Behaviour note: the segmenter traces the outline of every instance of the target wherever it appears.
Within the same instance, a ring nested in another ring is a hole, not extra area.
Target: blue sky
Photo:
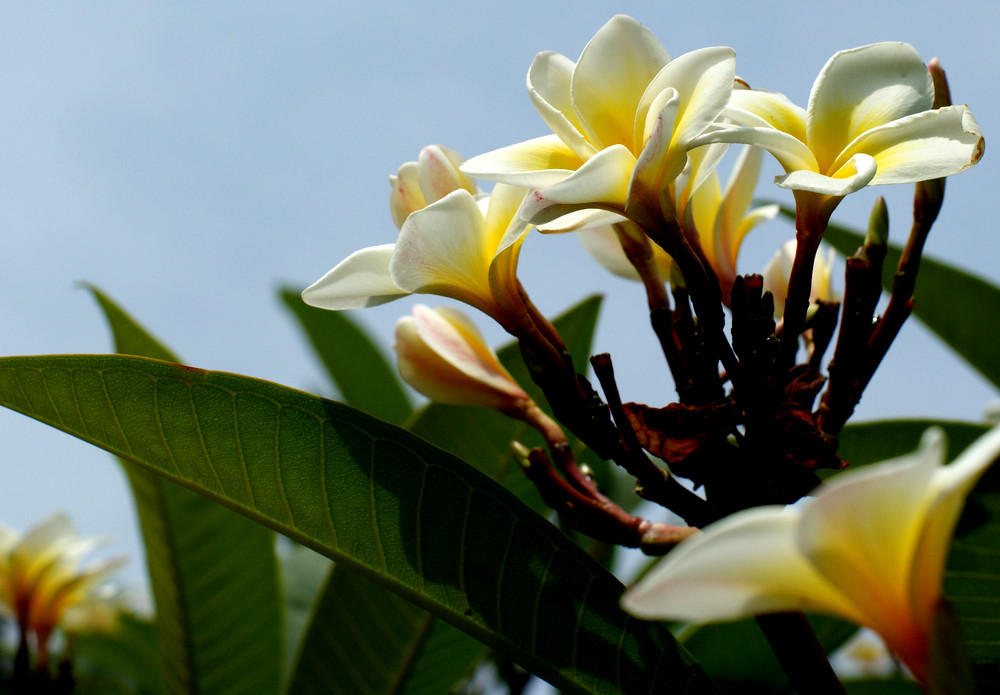
[[[7,3],[0,9],[0,228],[7,243],[0,260],[4,355],[108,351],[109,337],[95,304],[75,283],[84,280],[102,287],[192,365],[243,373],[318,392],[327,388],[318,367],[274,295],[278,284],[307,285],[356,248],[394,240],[386,178],[427,144],[444,143],[468,156],[548,132],[525,94],[524,76],[536,51],[557,50],[575,60],[592,34],[615,12],[630,13],[654,31],[673,56],[705,45],[735,46],[738,73],[755,86],[781,91],[803,106],[817,72],[835,51],[881,40],[908,40],[926,60],[938,55],[949,75],[955,101],[968,103],[988,141],[987,154],[978,166],[950,181],[944,210],[926,252],[1000,282],[1000,246],[990,210],[1000,175],[991,140],[1000,130],[997,87],[1000,51],[995,35],[1000,9],[982,3],[846,2],[677,3],[460,3],[218,2],[121,0],[96,3]],[[130,500],[117,465],[108,455],[12,413],[0,412],[1,520],[22,530],[55,509],[66,509],[86,534],[111,536],[111,551],[132,556],[127,582],[140,584],[144,573]],[[641,288],[608,276],[585,255],[573,237],[533,235],[524,248],[521,279],[543,311],[556,313],[592,291],[608,295],[596,347],[616,357],[624,398],[663,405],[675,396],[645,320]],[[859,409],[858,417],[927,416],[975,419],[996,393],[911,321],[901,335]],[[907,225],[910,187],[861,191],[844,202],[835,219],[860,227],[876,195],[888,196],[895,241]],[[776,220],[752,233],[740,262],[741,271],[758,271],[793,229]],[[361,317],[389,345],[392,324],[416,299],[367,310]],[[791,200],[766,182],[779,171],[771,162],[758,192],[762,198]],[[495,343],[503,336],[483,319],[480,324]]]

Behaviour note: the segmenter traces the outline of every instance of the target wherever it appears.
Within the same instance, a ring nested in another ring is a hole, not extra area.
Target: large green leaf
[[[915,300],[913,314],[970,364],[996,386],[1000,388],[1000,341],[987,337],[983,327],[992,327],[994,334],[1000,327],[1000,288],[980,278],[924,255],[921,261],[914,296]],[[864,235],[831,223],[823,239],[845,256],[853,255],[863,244]],[[889,245],[883,268],[882,283],[884,288],[891,289],[894,275],[901,255],[901,247]],[[794,219],[794,211],[783,207],[782,213]]]
[[[617,607],[623,586],[560,532],[499,485],[461,461],[413,435],[342,404],[255,379],[140,358],[117,356],[0,357],[0,405],[22,412],[200,492],[344,564],[389,587],[501,651],[568,693],[716,692],[713,685],[661,624],[633,620]]]
[[[341,395],[343,401],[394,424],[402,424],[411,414],[412,406],[393,365],[383,355],[363,329],[349,319],[349,312],[328,311],[310,306],[303,302],[299,292],[290,288],[282,288],[281,300],[295,317]]]
[[[132,462],[121,459],[137,506],[155,603],[167,691],[177,693],[277,693],[281,685],[282,653],[279,592],[272,534],[258,524]],[[172,353],[98,289],[90,286],[111,327],[118,352],[176,361]]]
[[[356,576],[342,564],[323,577],[326,581],[307,592],[304,586],[313,578],[297,568],[312,551],[304,549],[291,555],[286,562],[286,587],[297,589],[288,617],[295,622],[291,636],[295,641],[289,681],[291,692],[370,693],[401,695],[436,694],[446,692],[471,671],[486,649],[482,643],[377,584]],[[360,326],[355,324],[347,313],[322,311],[305,305],[297,292],[285,288],[280,295],[305,332],[345,402],[391,422],[400,423],[410,414],[410,405],[386,357]]]

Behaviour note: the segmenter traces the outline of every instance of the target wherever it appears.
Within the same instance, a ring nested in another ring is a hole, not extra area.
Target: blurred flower
[[[814,84],[806,111],[779,94],[760,90],[734,90],[724,118],[695,143],[721,142],[755,144],[771,152],[787,172],[775,181],[780,187],[810,194],[811,204],[828,215],[840,197],[869,185],[916,182],[956,174],[978,162],[984,151],[984,141],[974,117],[964,105],[932,109],[935,94],[931,75],[912,45],[884,42],[839,52],[827,62]]]
[[[390,201],[393,217],[401,229],[396,243],[365,248],[351,254],[301,294],[307,304],[330,310],[354,309],[382,304],[412,293],[434,294],[453,298],[480,309],[508,327],[523,310],[516,279],[516,268],[520,247],[530,226],[516,216],[527,190],[498,184],[489,196],[475,196],[475,185],[457,169],[461,157],[448,148],[434,146],[423,149],[419,162],[405,163],[391,180],[393,187]]]
[[[797,247],[797,242],[793,239],[784,243],[768,263],[763,272],[763,288],[773,294],[775,317],[780,319],[783,315],[789,280]],[[821,248],[814,258],[810,302],[835,302],[838,298],[833,290],[832,277],[835,253],[832,248],[824,255]]]
[[[23,637],[33,635],[36,642],[38,668],[47,663],[49,637],[57,627],[72,632],[81,632],[113,626],[114,609],[108,604],[114,593],[103,583],[110,573],[123,563],[123,558],[112,558],[83,567],[79,566],[80,558],[100,544],[97,539],[77,536],[65,514],[56,514],[41,522],[23,536],[0,524],[0,608],[15,619]]]
[[[461,167],[468,174],[536,189],[527,200],[521,215],[535,223],[546,222],[576,210],[597,209],[623,214],[634,209],[644,217],[661,215],[661,192],[684,170],[689,142],[717,118],[727,103],[734,84],[735,54],[729,47],[704,48],[672,60],[655,36],[632,18],[618,14],[603,26],[587,45],[576,63],[555,52],[539,52],[528,71],[527,86],[533,103],[555,134],[503,148],[471,159]]]
[[[1000,428],[995,428],[971,445],[954,463],[945,466],[943,435],[939,431],[929,430],[916,452],[885,463],[838,475],[806,504],[789,507],[768,506],[737,512],[685,541],[624,595],[622,604],[626,611],[644,618],[706,622],[732,620],[756,614],[801,610],[832,614],[876,631],[919,680],[928,678],[930,639],[942,598],[941,586],[950,539],[967,494],[1000,453]]]
[[[434,309],[418,304],[413,307],[412,316],[401,317],[396,323],[394,348],[397,355],[400,374],[407,383],[433,401],[451,404],[484,406],[504,411],[516,410],[531,400],[500,363],[495,353],[486,343],[477,328],[466,315],[454,308],[442,307]]]

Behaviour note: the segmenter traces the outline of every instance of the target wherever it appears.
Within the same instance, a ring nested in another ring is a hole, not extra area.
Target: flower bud
[[[415,305],[412,316],[400,318],[396,325],[394,349],[397,355],[400,374],[407,383],[433,401],[451,404],[484,406],[507,412],[523,409],[531,400],[500,363],[494,351],[487,345],[475,325],[459,310],[447,307],[432,309],[423,305]]]
[[[434,145],[423,148],[417,162],[407,162],[402,165],[395,176],[390,175],[392,190],[390,197],[390,207],[392,216],[397,228],[401,228],[409,214],[423,208],[456,190],[464,189],[475,195],[477,190],[474,180],[461,173],[459,167],[464,161],[457,152],[441,145]]]

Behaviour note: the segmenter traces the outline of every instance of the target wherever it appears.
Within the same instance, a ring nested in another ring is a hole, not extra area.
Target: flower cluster
[[[889,223],[881,201],[875,208],[864,248],[847,260],[842,300],[832,289],[833,256],[817,253],[831,214],[843,197],[868,185],[916,183],[914,226],[898,271],[911,279],[943,196],[943,178],[972,167],[983,156],[984,140],[967,106],[952,105],[941,66],[925,63],[908,43],[881,43],[838,52],[821,70],[804,109],[777,92],[752,87],[737,77],[733,48],[706,47],[672,59],[653,33],[629,17],[615,16],[595,34],[576,61],[554,52],[539,52],[527,71],[527,93],[551,133],[464,160],[446,146],[429,146],[391,178],[391,214],[399,230],[397,242],[356,251],[302,293],[306,303],[333,310],[373,306],[416,292],[464,302],[491,317],[517,339],[532,378],[544,393],[556,420],[543,413],[498,361],[469,320],[454,309],[417,308],[397,325],[396,348],[403,379],[433,400],[490,407],[530,423],[543,434],[549,450],[516,448],[528,475],[568,525],[602,540],[660,553],[691,537],[625,601],[639,615],[703,620],[808,607],[824,609],[879,631],[919,677],[925,676],[927,638],[939,594],[943,553],[964,494],[1000,449],[994,433],[961,463],[937,471],[941,445],[930,443],[911,461],[868,470],[831,485],[804,510],[785,508],[818,486],[817,469],[846,466],[837,454],[837,437],[909,311],[913,280],[897,283],[883,316],[875,316]],[[591,358],[604,397],[575,369],[559,332],[534,305],[516,273],[520,249],[532,228],[544,233],[578,232],[587,250],[609,271],[644,283],[652,326],[676,385],[677,401],[660,408],[621,400],[608,354]],[[772,155],[785,171],[774,183],[794,193],[796,232],[762,274],[738,274],[737,252],[750,229],[778,214],[777,206],[752,207],[764,152]],[[606,497],[573,458],[563,426],[602,458],[612,460],[636,478],[638,493],[680,515],[688,526],[670,527],[631,516]],[[876,504],[887,485],[913,491],[892,508]],[[740,146],[725,187],[717,170],[734,144]],[[825,351],[832,345],[835,368],[822,372]],[[489,194],[480,192],[473,178],[495,182]],[[685,478],[704,494],[694,494],[676,479]]]

